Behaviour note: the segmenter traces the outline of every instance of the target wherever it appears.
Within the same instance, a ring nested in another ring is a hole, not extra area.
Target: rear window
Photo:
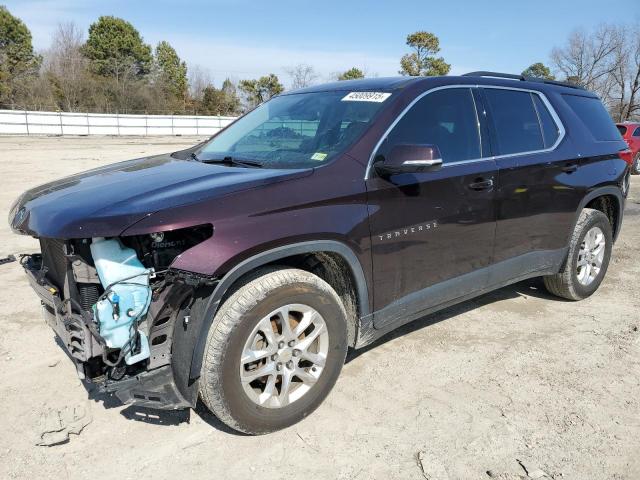
[[[617,125],[617,128],[621,135],[623,136],[625,135],[627,131],[627,127],[622,125]]]
[[[544,142],[541,128],[530,92],[499,89],[485,88],[484,92],[490,107],[492,119],[495,127],[498,152],[501,155],[530,152],[544,149]]]
[[[610,116],[599,99],[590,97],[563,94],[564,99],[570,107],[582,121],[595,139],[599,141],[615,141],[620,140],[620,133],[614,124]]]

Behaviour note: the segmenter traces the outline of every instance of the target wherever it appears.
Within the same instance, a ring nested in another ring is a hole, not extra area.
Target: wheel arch
[[[581,213],[584,208],[592,208],[603,212],[608,217],[612,227],[614,241],[617,239],[621,226],[623,214],[623,207],[624,203],[622,194],[619,188],[612,186],[601,187],[589,192],[581,201],[577,210],[571,231],[573,231]]]
[[[347,320],[349,333],[350,344],[355,342],[359,318],[370,313],[370,304],[366,278],[361,264],[353,250],[344,243],[333,240],[320,240],[303,242],[282,246],[261,252],[242,261],[233,267],[222,277],[209,296],[193,350],[190,372],[190,379],[197,379],[200,375],[207,335],[206,334],[211,325],[219,307],[223,301],[233,290],[234,285],[246,275],[262,267],[279,264],[293,266],[318,274],[314,269],[314,262],[323,262],[324,257],[335,260],[338,266],[348,267],[349,272],[344,279],[345,285],[336,285],[340,280],[339,274],[333,277],[321,274],[318,275],[329,283],[345,301],[345,295],[350,295],[348,288],[352,287],[355,304]]]

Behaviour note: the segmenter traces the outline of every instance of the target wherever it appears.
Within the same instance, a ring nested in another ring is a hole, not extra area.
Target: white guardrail
[[[0,134],[7,135],[131,135],[139,136],[156,135],[212,135],[233,121],[236,117],[208,116],[157,115],[106,114],[84,113],[29,111],[15,110],[0,110]]]

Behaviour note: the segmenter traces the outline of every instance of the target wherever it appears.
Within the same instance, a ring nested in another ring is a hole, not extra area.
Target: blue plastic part
[[[97,273],[104,288],[111,290],[106,299],[102,300],[94,305],[94,313],[99,322],[99,332],[109,348],[123,348],[129,343],[134,333],[134,327],[133,323],[142,320],[146,314],[151,300],[151,290],[149,286],[149,272],[138,259],[135,251],[122,245],[118,239],[94,238],[90,247]],[[129,365],[149,357],[149,347],[147,337],[140,331],[141,352],[131,357],[130,352],[125,359]]]

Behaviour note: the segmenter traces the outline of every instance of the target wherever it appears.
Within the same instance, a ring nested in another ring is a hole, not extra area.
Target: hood
[[[198,203],[232,193],[310,174],[312,170],[296,170],[245,168],[201,163],[197,161],[176,159],[168,154],[123,162],[92,170],[65,178],[31,189],[18,198],[9,213],[9,222],[15,232],[39,237],[58,238],[84,238],[100,236],[116,236],[136,222],[157,211]]]

